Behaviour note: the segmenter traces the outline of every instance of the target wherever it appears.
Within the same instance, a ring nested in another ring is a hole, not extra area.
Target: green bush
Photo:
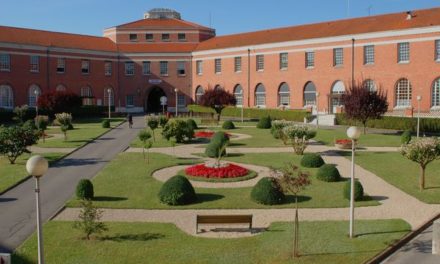
[[[354,194],[354,199],[355,201],[359,201],[363,199],[364,195],[364,190],[362,184],[357,180],[355,180],[354,189],[355,189]],[[350,200],[350,194],[351,184],[351,180],[350,180],[346,182],[344,186],[343,193],[344,198]]]
[[[401,135],[401,143],[404,144],[408,144],[411,140],[412,136],[411,135],[411,131],[409,130],[405,130]]]
[[[167,123],[168,123],[169,119],[165,116],[160,116],[159,119],[159,123],[162,128],[164,128]]]
[[[229,139],[225,132],[221,131],[219,131],[214,134],[210,141],[205,150],[205,154],[209,157],[213,158],[217,158],[219,155],[221,150],[223,149],[221,156],[225,156],[226,154],[226,150],[225,145],[227,145],[229,141]]]
[[[106,119],[104,119],[101,124],[102,124],[102,128],[110,128],[110,120]]]
[[[251,194],[251,198],[256,202],[261,204],[270,205],[280,204],[284,202],[285,198],[284,194],[281,188],[276,179],[269,177],[265,177],[258,181],[258,182],[252,189]]]
[[[34,120],[28,120],[23,123],[23,128],[32,130],[36,130],[36,128],[37,128]]]
[[[341,178],[340,174],[338,170],[335,165],[331,164],[323,164],[318,170],[316,176],[319,180],[327,182],[335,182],[340,180]]]
[[[163,129],[162,134],[163,135],[165,139],[169,140],[173,137],[174,137],[177,143],[181,143],[185,141],[185,140],[189,140],[188,141],[192,139],[194,135],[194,130],[185,121],[178,119],[173,119],[166,123],[166,124]]]
[[[272,121],[270,116],[265,116],[267,117],[263,117],[259,119],[259,122],[258,122],[256,127],[260,129],[270,129],[271,127],[271,121]]]
[[[231,120],[228,120],[224,122],[222,126],[223,129],[229,129],[227,130],[234,129],[235,129],[235,125],[234,124]]]
[[[324,160],[322,159],[321,155],[320,155],[316,153],[305,153],[301,160],[301,164],[303,167],[312,168],[318,168],[325,164]]]
[[[93,185],[91,181],[87,179],[81,179],[78,183],[76,187],[76,197],[79,199],[85,199],[89,200],[93,199],[94,195],[94,189]]]
[[[197,196],[193,187],[187,178],[183,176],[178,175],[171,178],[166,181],[162,186],[160,190],[158,195],[161,202],[170,205],[184,205],[192,203],[197,200]]]
[[[187,121],[186,121],[188,126],[190,127],[194,130],[198,129],[198,127],[196,123],[193,119],[187,119]]]

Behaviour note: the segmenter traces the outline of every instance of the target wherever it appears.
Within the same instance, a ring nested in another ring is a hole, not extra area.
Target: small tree
[[[233,94],[223,89],[219,88],[215,89],[209,89],[200,97],[199,104],[214,109],[217,114],[217,120],[220,121],[220,118],[222,110],[227,106],[236,104],[236,99]]]
[[[294,230],[293,253],[293,257],[299,257],[299,228],[298,205],[298,194],[308,186],[312,183],[309,179],[309,175],[300,171],[293,163],[289,163],[284,167],[276,171],[271,171],[278,180],[279,184],[285,193],[290,193],[294,195],[295,201],[295,211]]]
[[[362,82],[361,82],[349,88],[349,89],[342,97],[344,104],[345,112],[348,118],[356,120],[362,123],[364,130],[364,135],[366,132],[366,124],[369,119],[380,119],[387,110],[388,108],[387,96],[384,91],[380,89],[373,91],[368,90]]]
[[[425,170],[427,165],[431,162],[435,160],[440,158],[440,143],[439,139],[435,138],[420,138],[408,144],[402,146],[401,152],[403,156],[404,156],[410,160],[418,163],[420,167],[419,186],[420,190],[423,190],[425,187]]]
[[[90,240],[90,236],[93,234],[100,234],[104,231],[108,230],[105,224],[100,221],[103,211],[93,206],[92,200],[81,200],[80,205],[81,203],[81,210],[78,217],[80,221],[75,221],[73,227],[82,231],[85,235],[84,239]]]
[[[63,132],[64,136],[64,140],[67,140],[67,132],[70,128],[72,125],[72,115],[69,113],[63,113],[65,112],[61,113],[55,114],[55,117],[57,121],[60,125],[61,131]]]
[[[26,105],[21,105],[23,106],[19,106],[15,107],[13,111],[15,115],[16,116],[12,118],[20,124],[24,123],[27,113],[29,109],[30,108]]]
[[[23,126],[12,126],[10,127],[0,127],[0,154],[7,156],[9,160],[10,164],[15,164],[16,159],[23,153],[30,153],[26,148],[38,142],[38,135],[32,128]]]
[[[289,125],[284,127],[281,131],[280,138],[286,145],[290,145],[293,147],[295,154],[299,155],[303,155],[308,143],[308,140],[316,136],[316,131],[312,130],[308,126],[294,125]]]
[[[155,134],[154,130],[158,128],[159,124],[159,119],[157,117],[151,116],[147,116],[146,119],[147,126],[151,129],[153,135],[153,139],[155,142]]]
[[[138,138],[143,142],[143,146],[142,151],[143,149],[143,153],[144,161],[146,158],[145,153],[145,149],[147,146],[147,141],[149,142],[150,137],[151,139],[151,134],[147,131],[145,130],[141,130],[138,135]],[[152,146],[150,145],[148,149]]]
[[[49,121],[49,120],[48,116],[47,116],[40,115],[35,118],[35,122],[38,130],[39,130],[40,134],[43,139],[43,142],[45,142],[45,131],[47,128]]]
[[[51,92],[46,92],[40,95],[38,99],[38,106],[42,109],[51,113],[72,112],[76,109],[82,105],[82,100],[80,96],[72,92],[68,91],[49,91]]]

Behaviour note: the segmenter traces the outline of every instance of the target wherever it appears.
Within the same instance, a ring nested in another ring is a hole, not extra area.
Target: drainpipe
[[[49,57],[50,55],[49,46],[46,51],[46,60],[47,58],[46,65],[46,77],[47,89],[49,92],[50,88],[50,72],[49,74],[50,68],[50,57]]]
[[[356,86],[355,85],[354,73],[355,67],[354,62],[355,64],[355,40],[353,37],[352,42],[352,74],[351,79],[352,87]]]
[[[119,110],[120,108],[120,102],[121,104],[120,100],[120,96],[121,92],[120,90],[121,88],[120,81],[120,58],[119,47],[117,47],[117,84],[118,90],[117,88],[118,92],[118,100]],[[115,111],[116,113],[116,108]]]
[[[248,47],[248,74],[247,87],[248,85],[247,90],[248,90],[247,93],[247,100],[248,108],[250,108],[250,50]]]

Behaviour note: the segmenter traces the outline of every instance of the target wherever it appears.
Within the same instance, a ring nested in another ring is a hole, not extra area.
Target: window
[[[58,58],[57,61],[57,70],[56,68],[57,73],[65,73],[65,68],[66,64],[65,62],[65,58]]]
[[[129,76],[134,75],[135,71],[134,64],[134,62],[125,62],[125,75]]]
[[[368,46],[364,46],[364,64],[374,64],[375,60],[375,54],[374,45],[366,45]]]
[[[279,88],[278,95],[278,105],[286,106],[290,105],[290,91],[289,87],[287,83],[282,83]]]
[[[287,69],[288,67],[288,53],[280,53],[280,69]]]
[[[66,87],[64,85],[60,84],[56,86],[56,91],[59,92],[65,92],[66,91]]]
[[[237,72],[241,72],[242,70],[242,61],[241,57],[234,57],[234,71]]]
[[[137,34],[129,34],[129,40],[132,41],[137,41]]]
[[[313,51],[309,52],[306,52],[305,55],[305,67],[308,68],[313,68],[314,66],[314,59],[315,55]]]
[[[178,40],[181,41],[186,41],[186,34],[184,33],[178,33]]]
[[[143,75],[147,75],[151,74],[151,62],[149,61],[143,61],[142,64],[142,69]]]
[[[0,71],[10,71],[11,65],[10,55],[8,54],[0,54]]]
[[[112,62],[108,61],[107,60],[104,64],[105,76],[111,76],[112,74]]]
[[[164,33],[166,34],[162,34],[162,41],[170,41],[170,34]]]
[[[215,85],[214,90],[222,90],[223,89],[220,85],[216,84],[218,85]]]
[[[204,90],[202,86],[198,86],[196,89],[195,96],[195,102],[197,105],[200,101],[201,96],[204,94]]]
[[[185,62],[183,61],[178,61],[177,64],[177,74],[180,76],[184,76],[186,75],[185,66]]]
[[[222,68],[221,65],[222,67],[221,63],[221,59],[215,59],[215,72],[216,74],[221,73]]]
[[[342,66],[343,64],[343,48],[336,48],[334,49],[333,50],[333,65],[336,66]]]
[[[103,103],[106,107],[107,106],[109,105],[109,101],[110,99],[110,106],[114,106],[114,92],[112,88],[110,87],[108,87],[104,89]],[[110,93],[108,92],[109,88],[111,92]]]
[[[396,98],[396,102],[395,106],[398,107],[407,107],[411,105],[412,93],[412,88],[410,83],[409,80],[405,79],[401,79],[397,82],[396,87],[396,94],[395,92]]]
[[[81,67],[81,73],[84,74],[89,74],[90,70],[90,61],[88,60],[82,60]]]
[[[437,61],[440,61],[440,40],[436,40],[435,43],[435,57]]]
[[[92,91],[90,87],[86,86],[87,87],[82,87],[80,92],[81,92],[80,94],[82,98],[82,104],[85,105],[93,105],[93,98]]]
[[[196,71],[197,75],[202,75],[203,71],[203,62],[201,60],[197,60],[196,63]]]
[[[8,85],[0,85],[0,108],[4,108],[11,109],[13,108],[13,93],[12,88]]]
[[[256,58],[256,67],[257,71],[263,71],[264,69],[264,55],[257,55]]]
[[[370,79],[368,79],[363,82],[363,87],[369,91],[372,92],[376,91],[376,85],[374,81]]]
[[[341,81],[336,81],[333,85],[331,91],[331,96],[332,112],[335,113],[336,111],[336,107],[343,106],[343,103],[342,96],[345,92],[345,86],[343,82]]]
[[[409,62],[410,58],[410,46],[408,42],[404,42],[406,43],[398,43],[398,62],[400,63],[404,63]]]
[[[34,84],[33,84],[29,87],[28,102],[28,106],[31,107],[35,107],[37,104],[38,98],[41,94],[41,90],[39,86]]]
[[[258,84],[255,90],[255,106],[260,107],[265,107],[266,98],[265,89],[264,85],[260,83],[261,84]]]
[[[185,95],[181,94],[178,94],[177,99],[177,104],[179,107],[183,107],[186,106],[186,99]]]
[[[234,89],[234,96],[236,100],[236,105],[239,106],[243,106],[243,90],[240,84],[237,84]]]
[[[160,75],[164,76],[168,76],[168,62],[166,61],[160,61]]]
[[[313,82],[307,82],[304,89],[304,106],[312,106],[316,105],[316,88]]]
[[[134,105],[134,95],[126,95],[126,107],[133,107]]]
[[[433,85],[432,90],[432,107],[440,107],[440,78],[438,78],[434,81]]]
[[[33,72],[39,72],[39,56],[37,56],[31,55],[30,58],[30,71]]]
[[[153,40],[154,42],[154,38],[153,34],[149,33],[148,32],[145,36],[146,41],[152,42]]]

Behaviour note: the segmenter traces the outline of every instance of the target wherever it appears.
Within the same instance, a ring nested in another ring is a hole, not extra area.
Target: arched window
[[[114,92],[113,88],[109,87],[108,87],[104,89],[104,94],[103,98],[104,98],[103,104],[106,106],[108,106],[109,104],[109,99],[110,101],[110,105],[112,106],[114,106]]]
[[[278,93],[278,105],[286,106],[290,105],[290,89],[287,83],[282,83],[279,88]]]
[[[223,88],[219,85],[216,85],[214,88],[214,90],[220,90]]]
[[[202,86],[198,86],[196,89],[195,96],[195,102],[197,105],[200,101],[201,96],[204,94],[204,90]]]
[[[88,86],[86,86],[81,88],[81,94],[80,92],[83,101],[83,105],[93,105],[93,100],[92,89]]]
[[[397,84],[396,85],[396,93],[395,91],[396,98],[396,102],[395,106],[398,107],[407,107],[411,105],[412,93],[412,88],[410,83],[408,79],[403,78],[403,79],[398,80]]]
[[[260,84],[257,85],[255,91],[255,106],[264,107],[265,107],[266,103],[266,96],[265,89],[264,85],[260,83]]]
[[[39,86],[35,84],[33,84],[29,87],[28,102],[28,106],[31,107],[35,107],[37,104],[37,99],[41,94],[41,90]]]
[[[0,85],[0,108],[4,108],[9,109],[13,108],[13,93],[12,88],[8,85]]]
[[[64,85],[60,84],[56,86],[56,91],[58,92],[62,92],[66,91],[66,87]]]
[[[432,89],[432,107],[439,107],[440,105],[440,78],[438,78],[434,81]]]
[[[336,107],[341,106],[343,105],[342,96],[345,92],[345,86],[343,82],[341,81],[336,81],[333,85],[331,91],[331,98],[332,110],[334,114],[337,110],[336,109]]]
[[[316,105],[316,88],[313,82],[307,82],[304,89],[304,106],[312,106]]]
[[[239,106],[243,106],[243,90],[240,84],[237,84],[234,89],[234,93],[233,91],[236,101],[236,105]]]
[[[377,90],[377,87],[375,83],[372,79],[368,79],[363,82],[363,88],[367,89],[368,91],[373,92]]]

